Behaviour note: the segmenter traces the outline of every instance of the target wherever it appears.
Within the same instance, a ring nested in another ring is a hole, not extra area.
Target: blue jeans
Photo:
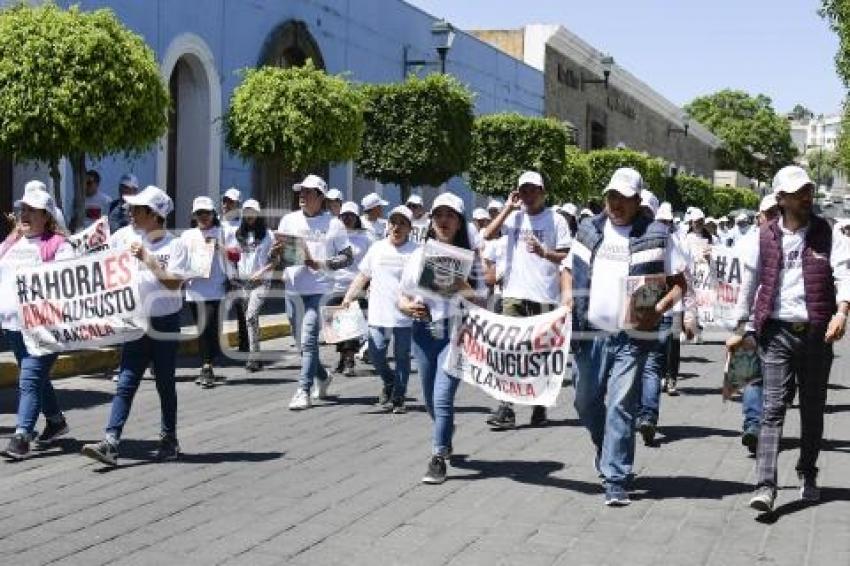
[[[297,346],[300,350],[302,363],[299,379],[299,387],[309,393],[316,378],[322,381],[329,379],[327,372],[321,364],[319,356],[319,334],[321,327],[321,315],[319,310],[322,303],[323,294],[309,295],[286,294],[286,309],[292,325],[294,338]]]
[[[635,448],[634,421],[639,408],[640,380],[649,351],[655,343],[631,339],[625,332],[610,335],[601,335],[589,340],[580,342],[573,352],[577,370],[575,378],[575,407],[582,423],[588,430],[598,453],[599,470],[603,477],[606,487],[624,488],[631,474]]]
[[[18,384],[19,396],[16,427],[16,432],[24,432],[29,435],[33,434],[40,412],[48,419],[60,417],[61,413],[55,392],[49,377],[50,371],[57,358],[57,354],[50,354],[42,356],[31,356],[27,351],[21,332],[6,330],[5,336],[13,352],[20,369]]]
[[[641,380],[641,391],[640,410],[638,416],[639,421],[648,421],[654,425],[658,424],[660,402],[661,380],[667,369],[667,341],[671,335],[672,317],[663,317],[659,326],[659,331],[658,341],[647,354],[645,365]]]
[[[133,400],[146,369],[151,363],[154,375],[161,408],[161,434],[176,437],[177,396],[176,392],[175,373],[178,342],[176,338],[158,338],[146,335],[136,340],[125,343],[122,348],[118,382],[106,430],[107,436],[116,440],[120,440],[124,425],[128,420]],[[163,316],[150,318],[150,327],[158,333],[178,334],[180,330],[180,312]]]
[[[742,391],[742,411],[744,419],[743,424],[743,432],[751,431],[757,434],[760,428],[763,410],[763,385],[761,380],[757,380],[746,385]]]
[[[446,319],[432,323],[417,321],[412,322],[412,349],[422,383],[422,391],[428,413],[434,422],[433,433],[433,454],[447,456],[452,443],[454,427],[454,398],[461,380],[447,374],[442,368],[448,353],[450,321]]]
[[[392,391],[393,400],[401,400],[405,398],[410,372],[411,338],[412,332],[410,327],[395,327],[394,328],[369,326],[368,350],[371,362],[383,382],[385,389]],[[391,370],[387,361],[387,353],[391,336],[392,337],[395,362],[395,373]]]

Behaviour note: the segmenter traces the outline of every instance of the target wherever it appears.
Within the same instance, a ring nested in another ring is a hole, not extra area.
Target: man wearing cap
[[[104,440],[99,443],[84,445],[82,454],[110,466],[116,466],[119,453],[119,443],[130,413],[133,400],[146,369],[152,364],[161,406],[161,424],[159,444],[156,456],[158,460],[174,460],[181,454],[176,432],[177,414],[177,400],[175,374],[181,309],[183,304],[181,287],[188,274],[189,262],[186,247],[180,239],[165,230],[165,219],[173,211],[173,202],[165,192],[154,186],[149,186],[137,194],[124,197],[130,207],[131,224],[113,234],[110,239],[110,247],[117,250],[128,250],[138,261],[138,285],[142,311],[152,332],[122,346],[118,383],[112,403]]]
[[[488,212],[483,208],[477,208],[473,210],[472,218],[475,225],[476,229],[480,232],[490,223],[491,219]]]
[[[552,310],[559,304],[558,266],[564,259],[570,246],[571,236],[566,220],[554,210],[546,207],[543,176],[533,171],[526,171],[519,177],[517,189],[511,193],[507,204],[482,232],[483,241],[491,240],[503,234],[508,237],[505,249],[505,268],[502,293],[502,311],[505,315],[517,317],[535,316]],[[511,428],[515,427],[515,414],[510,404],[502,403],[486,422],[497,429]],[[536,427],[546,424],[546,407],[534,406],[530,423]]]
[[[120,178],[118,187],[119,197],[110,203],[109,214],[109,220],[110,232],[113,233],[126,226],[130,223],[129,210],[129,206],[123,197],[136,194],[139,188],[139,183],[137,177],[132,174],[125,174]]]
[[[371,233],[376,241],[384,238],[387,230],[387,221],[383,217],[383,207],[388,205],[387,201],[382,199],[377,193],[373,192],[365,196],[361,201],[361,207],[363,211],[361,218],[364,228]]]
[[[726,236],[727,240],[726,246],[732,247],[750,231],[750,225],[749,216],[744,213],[740,213],[734,219],[735,223],[733,227],[728,231]]]
[[[684,271],[686,264],[666,225],[648,220],[640,211],[642,179],[638,172],[630,168],[621,168],[614,173],[604,192],[605,211],[582,223],[567,258],[562,264],[561,292],[563,309],[572,310],[573,330],[573,350],[576,367],[575,378],[575,406],[582,424],[588,429],[596,449],[595,466],[603,479],[606,505],[618,506],[630,504],[628,491],[635,451],[635,420],[639,406],[640,382],[648,354],[655,346],[662,316],[678,301],[685,287]],[[653,306],[629,307],[637,322],[632,329],[623,323],[622,314],[633,298],[623,296],[627,277],[653,276],[664,280],[668,290]]]
[[[101,177],[97,170],[91,169],[86,172],[84,191],[85,195],[84,212],[84,217],[80,219],[75,218],[71,228],[74,230],[79,230],[88,227],[101,217],[108,215],[112,201],[107,195],[100,192]]]
[[[301,352],[301,369],[298,387],[289,405],[289,410],[303,410],[311,407],[311,389],[317,379],[315,397],[319,399],[325,399],[332,377],[321,364],[319,357],[319,333],[321,325],[320,308],[323,304],[324,297],[333,291],[334,281],[333,272],[350,265],[353,255],[344,224],[324,209],[324,199],[328,189],[325,181],[317,175],[308,175],[303,181],[294,185],[293,190],[299,194],[300,210],[287,214],[281,219],[278,229],[278,240],[273,249],[276,254],[288,250],[293,253],[284,253],[284,259],[293,259],[300,262],[287,265],[284,271],[287,312],[293,327],[293,335]]]
[[[221,222],[227,232],[234,232],[238,229],[240,224],[241,196],[241,192],[235,187],[231,187],[226,190],[222,196],[221,203]]]
[[[336,188],[332,188],[328,190],[325,201],[328,210],[333,216],[339,218],[343,199],[342,192]]]
[[[405,204],[411,211],[413,216],[410,240],[418,244],[424,242],[430,223],[430,218],[424,206],[424,202],[421,195],[416,194],[412,194],[407,200]]]
[[[759,243],[743,259],[742,283],[735,312],[739,323],[734,336],[726,342],[730,351],[740,346],[751,311],[763,372],[763,414],[757,449],[756,490],[749,505],[760,512],[773,511],[777,487],[777,464],[786,408],[785,397],[795,380],[798,388],[801,422],[800,454],[796,467],[800,483],[800,498],[804,501],[818,501],[820,493],[817,484],[817,460],[821,446],[828,380],[833,357],[833,343],[843,337],[850,303],[850,282],[843,250],[833,241],[831,228],[825,220],[813,213],[814,184],[804,170],[797,166],[786,166],[774,176],[773,187],[781,215],[759,227]]]
[[[504,208],[504,204],[501,200],[496,198],[493,198],[488,202],[487,209],[491,219],[495,219],[499,212]]]

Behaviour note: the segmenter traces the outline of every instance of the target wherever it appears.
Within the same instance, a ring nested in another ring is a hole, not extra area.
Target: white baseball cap
[[[222,196],[222,199],[226,198],[233,201],[237,202],[241,202],[241,193],[236,187],[232,187],[227,189]]]
[[[782,168],[776,174],[773,180],[773,189],[775,193],[794,193],[807,186],[815,187],[814,183],[804,169],[798,166],[791,165]]]
[[[490,220],[490,216],[488,212],[483,208],[474,208],[472,215],[473,220]]]
[[[328,190],[326,182],[322,178],[317,175],[310,174],[302,181],[293,185],[293,190],[296,192],[300,192],[302,188],[316,189],[323,195],[327,195]]]
[[[48,193],[48,195],[50,194],[48,190],[46,185],[42,181],[36,180],[32,180],[27,182],[24,189],[24,194],[35,191],[39,191]]]
[[[603,192],[605,194],[612,190],[618,192],[625,197],[630,198],[640,194],[643,187],[643,183],[642,178],[639,172],[632,168],[625,167],[617,169],[612,176],[610,181]]]
[[[121,185],[137,189],[139,188],[139,183],[138,178],[134,175],[129,173],[121,176],[119,180],[119,185]]]
[[[46,189],[43,182],[38,181],[32,181],[27,184],[22,198],[14,203],[17,209],[24,204],[35,209],[43,210],[49,214],[55,219],[57,207],[55,201],[50,193]],[[44,189],[39,188],[35,183],[41,185]]]
[[[504,206],[504,202],[503,201],[499,199],[494,198],[489,201],[487,208],[489,210],[493,209],[497,209],[501,210]]]
[[[749,219],[748,215],[744,214],[745,213],[740,213],[735,217],[735,221],[736,223],[741,222],[747,222]]]
[[[406,200],[406,204],[410,205],[414,205],[423,206],[424,202],[422,196],[417,194],[413,194],[409,196],[410,197]]]
[[[587,208],[583,208],[580,212],[579,216],[580,218],[588,216],[593,216],[593,212],[589,209]]]
[[[705,224],[717,224],[718,222],[719,221],[715,218],[711,216],[707,216],[705,220]]]
[[[342,193],[339,189],[335,188],[331,188],[331,189],[327,191],[326,198],[328,200],[337,200],[342,201],[343,197]]]
[[[173,210],[173,201],[166,193],[156,186],[150,185],[136,195],[127,195],[123,197],[125,202],[132,206],[148,206],[154,213],[162,218],[166,218]]]
[[[462,216],[464,213],[464,203],[462,199],[453,193],[446,192],[441,194],[436,198],[434,199],[431,209],[432,214],[437,208],[445,206],[450,208]]]
[[[361,215],[360,214],[360,209],[356,202],[350,201],[346,201],[348,202],[343,203],[340,210],[340,215],[347,213],[351,213],[357,216]]]
[[[770,193],[763,197],[760,203],[759,208],[759,212],[765,212],[773,208],[778,206],[776,195],[774,193]]]
[[[650,191],[644,188],[641,192],[641,206],[650,209],[654,217],[657,212],[659,205],[659,201],[657,197]]]
[[[378,206],[386,206],[389,204],[388,201],[382,199],[377,193],[374,192],[367,195],[361,199],[361,205],[364,212],[369,210]]]
[[[703,211],[699,208],[694,207],[690,210],[688,219],[691,221],[701,220],[705,220],[705,215]]]
[[[517,184],[518,188],[524,185],[528,184],[537,186],[544,189],[544,184],[542,176],[538,173],[534,171],[526,171],[520,175]]]
[[[719,220],[722,223],[728,223],[730,220],[728,216],[726,215],[723,216],[719,218]]]
[[[401,215],[408,220],[408,222],[412,223],[413,215],[412,211],[408,207],[404,205],[400,205],[393,208],[390,212],[387,218],[390,219],[395,215]]]
[[[258,212],[262,210],[259,202],[255,199],[249,199],[245,201],[242,207],[243,210],[248,209],[252,209]]]
[[[663,221],[673,221],[672,206],[670,202],[662,202],[658,207],[655,217],[656,220]]]
[[[207,196],[197,196],[193,201],[192,208],[192,212],[194,213],[202,210],[211,211],[215,210],[215,206],[211,198]]]
[[[564,213],[574,217],[577,215],[578,211],[577,206],[572,203],[567,203],[562,206],[561,209]]]

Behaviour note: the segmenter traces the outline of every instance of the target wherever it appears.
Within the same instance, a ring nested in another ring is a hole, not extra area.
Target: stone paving
[[[592,447],[571,406],[572,390],[565,387],[547,427],[493,433],[483,422],[494,402],[466,385],[459,390],[455,458],[446,483],[435,487],[419,483],[429,457],[430,421],[421,407],[417,375],[412,375],[408,415],[385,414],[371,405],[380,385],[366,367],[354,378],[337,377],[331,388],[332,399],[300,414],[286,410],[295,385],[298,362],[283,359],[262,373],[247,375],[236,367],[226,369],[227,384],[208,391],[195,386],[191,360],[185,360],[179,373],[179,436],[185,454],[180,462],[159,464],[152,461],[160,411],[153,382],[144,381],[125,432],[119,469],[107,470],[79,455],[80,443],[100,439],[114,385],[101,377],[76,377],[56,382],[73,433],[57,447],[20,463],[0,463],[0,564],[187,564],[294,564],[607,565],[850,564],[850,369],[844,356],[850,344],[840,346],[832,377],[825,449],[820,460],[823,502],[805,507],[796,501],[795,453],[799,430],[797,410],[788,414],[786,452],[781,456],[779,509],[773,515],[759,517],[747,507],[754,465],[739,442],[740,404],[720,401],[722,347],[716,344],[684,347],[680,397],[664,397],[658,446],[638,447],[633,505],[620,509],[605,508],[592,464]],[[14,430],[15,390],[0,390],[0,443]],[[291,339],[281,339],[264,346],[290,352]],[[518,423],[527,424],[531,410],[519,408]],[[326,348],[322,357],[332,367],[335,353]]]

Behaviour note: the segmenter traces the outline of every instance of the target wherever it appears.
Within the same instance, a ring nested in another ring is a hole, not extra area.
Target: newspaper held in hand
[[[192,238],[186,242],[187,252],[189,263],[187,273],[189,278],[209,278],[211,273],[212,263],[216,248],[216,240],[212,238],[205,239],[201,237]]]
[[[471,272],[474,258],[474,252],[430,239],[424,245],[422,263],[417,285],[424,292],[443,298],[455,295],[460,283],[468,278]]]
[[[747,335],[743,340],[740,346],[731,354],[727,354],[722,391],[723,399],[727,400],[737,391],[741,390],[749,383],[757,380],[762,377],[760,361],[758,356],[756,341],[752,335]]]
[[[666,294],[668,290],[665,275],[648,275],[644,276],[627,276],[624,280],[623,309],[620,327],[624,329],[633,329],[638,327],[644,314],[654,310],[655,306]]]
[[[329,344],[335,344],[349,340],[356,339],[366,335],[368,328],[367,322],[358,303],[354,302],[347,309],[340,306],[327,306],[322,308],[323,332],[324,341]]]
[[[297,266],[304,265],[309,256],[304,238],[289,234],[278,232],[273,233],[277,241],[282,244],[281,253],[281,260],[284,267]]]

